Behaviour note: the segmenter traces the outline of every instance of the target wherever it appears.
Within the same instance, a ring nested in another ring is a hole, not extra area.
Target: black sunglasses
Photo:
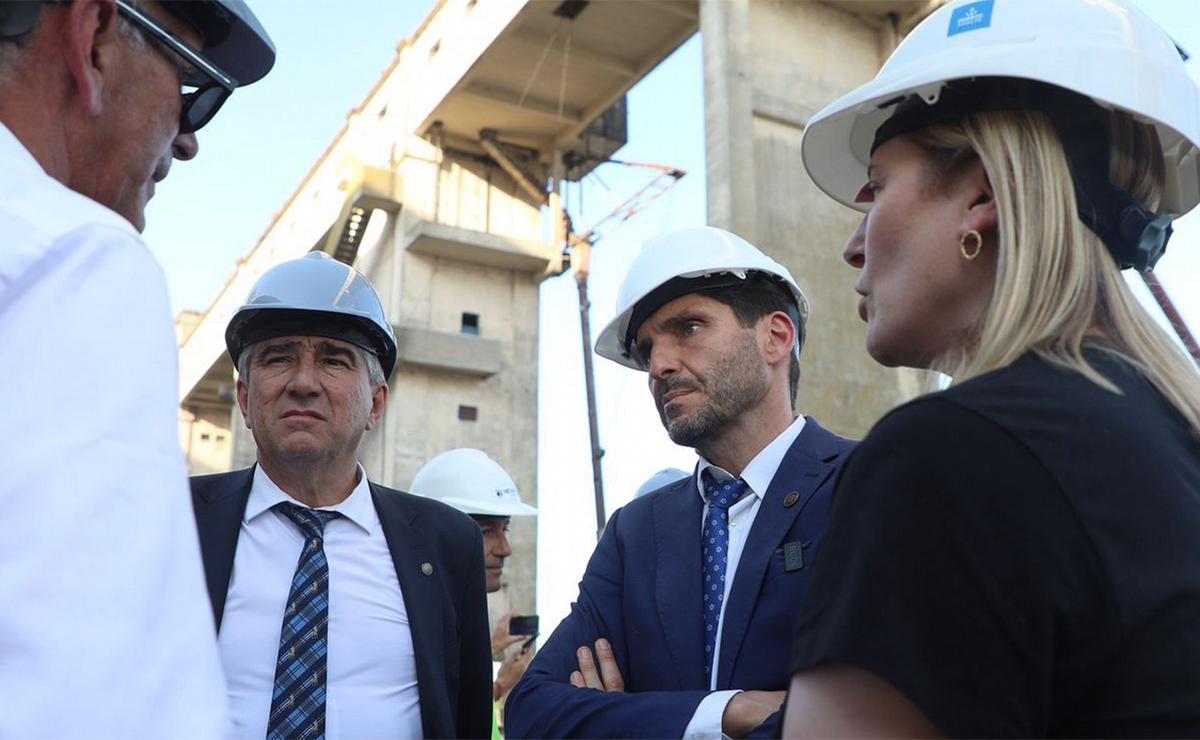
[[[127,16],[137,27],[183,60],[188,68],[188,73],[182,76],[181,82],[184,87],[196,89],[181,93],[182,99],[179,134],[193,133],[210,121],[237,86],[237,81],[179,39],[153,19],[124,0],[115,0],[119,11]]]

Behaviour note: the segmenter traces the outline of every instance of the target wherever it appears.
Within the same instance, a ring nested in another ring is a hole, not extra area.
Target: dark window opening
[[[461,333],[471,335],[479,335],[480,331],[479,320],[479,315],[474,313],[463,312],[461,322]]]
[[[476,406],[460,405],[458,408],[458,419],[465,421],[476,421],[478,418],[478,410]]]

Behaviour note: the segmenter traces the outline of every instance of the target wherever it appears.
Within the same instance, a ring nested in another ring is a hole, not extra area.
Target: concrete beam
[[[579,65],[596,67],[609,72],[627,77],[637,76],[638,70],[636,65],[596,49],[584,45],[573,39],[570,50],[570,63],[572,67]],[[525,53],[536,58],[540,56],[549,41],[548,37],[543,34],[534,33],[527,29],[519,29],[504,40],[524,48]],[[548,56],[563,57],[562,44],[557,42],[555,48],[551,49]],[[548,68],[555,68],[553,64]]]
[[[408,326],[395,326],[398,349],[398,362],[465,374],[485,378],[500,372],[502,368],[501,344],[498,340]]]
[[[488,104],[498,104],[537,114],[559,123],[584,127],[591,119],[584,119],[580,111],[569,107],[564,107],[560,116],[558,104],[537,97],[527,96],[522,100],[519,91],[478,82],[471,82],[462,89],[462,94],[482,99]]]
[[[521,188],[544,206],[548,201],[548,196],[544,189],[533,183],[519,167],[500,148],[496,139],[496,132],[491,130],[485,130],[480,132],[479,144]]]
[[[642,6],[654,9],[668,15],[698,23],[700,15],[697,2],[680,2],[680,0],[643,0]]]
[[[458,260],[465,262],[538,274],[544,272],[557,254],[557,250],[537,242],[513,239],[490,233],[429,221],[416,221],[404,239],[405,248],[415,253]]]
[[[611,107],[639,81],[667,57],[671,53],[696,33],[698,26],[688,26],[667,41],[661,48],[661,53],[657,53],[637,63],[635,74],[630,78],[622,81],[597,99],[590,107],[580,113],[577,124],[570,127],[557,138],[556,147],[563,150],[571,149],[584,129]]]

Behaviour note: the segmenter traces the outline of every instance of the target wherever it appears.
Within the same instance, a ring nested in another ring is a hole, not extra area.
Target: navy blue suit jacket
[[[492,723],[492,677],[490,637],[487,614],[481,529],[467,516],[439,502],[369,483],[372,499],[391,553],[407,612],[415,654],[422,724],[425,737],[489,737]],[[229,473],[192,477],[191,485],[207,585],[216,623],[220,627],[242,522],[253,478],[253,467]],[[419,570],[424,562],[434,565],[431,575]]]
[[[692,476],[632,502],[612,515],[588,565],[570,614],[557,628],[506,701],[506,734],[510,737],[681,737],[698,704],[710,692],[704,676],[700,534],[703,504]],[[784,690],[789,684],[788,657],[800,607],[808,583],[814,553],[825,524],[835,475],[854,443],[831,434],[809,417],[804,428],[784,457],[759,508],[740,559],[725,610],[717,675],[717,689]],[[567,677],[578,668],[574,650],[601,637],[609,639],[625,682],[626,694],[571,687]],[[784,545],[798,542],[804,558],[802,568],[785,569]]]

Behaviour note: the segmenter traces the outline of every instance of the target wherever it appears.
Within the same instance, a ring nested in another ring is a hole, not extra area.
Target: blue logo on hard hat
[[[957,9],[951,14],[947,36],[952,36],[957,34],[989,27],[992,15],[994,0],[981,0],[963,6]]]

